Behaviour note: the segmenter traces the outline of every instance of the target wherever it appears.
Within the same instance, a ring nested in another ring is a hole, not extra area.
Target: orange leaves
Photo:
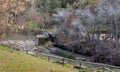
[[[0,3],[0,11],[3,12],[10,10],[9,9],[13,11],[14,12],[19,13],[17,12],[21,12],[25,10],[25,5],[23,1],[19,0],[20,1],[14,0],[1,0]]]
[[[15,22],[16,19],[14,18],[16,18],[15,15],[19,15],[21,13],[25,11],[25,2],[21,0],[0,0],[0,13],[1,11],[0,16],[1,14],[0,19],[0,23],[1,21],[0,26],[0,32],[3,33],[10,31],[14,31],[16,29]]]

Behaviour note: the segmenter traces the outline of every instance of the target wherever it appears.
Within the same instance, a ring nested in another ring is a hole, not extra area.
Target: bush
[[[95,48],[95,54],[93,56],[95,62],[99,62],[112,64],[115,65],[120,66],[120,49],[119,48],[115,48],[113,43],[107,42],[102,42],[101,44],[100,42],[97,48]]]
[[[76,59],[76,56],[73,54],[60,50],[56,50],[55,54],[59,55],[60,56],[66,57],[72,59]]]
[[[95,49],[95,54],[93,54],[94,61],[99,62],[105,63],[109,61],[109,57],[111,52],[111,50],[113,46],[108,43],[102,42],[101,41]]]
[[[110,59],[109,57],[110,60],[112,65],[113,64],[119,66],[120,66],[120,49],[117,48],[111,51]]]

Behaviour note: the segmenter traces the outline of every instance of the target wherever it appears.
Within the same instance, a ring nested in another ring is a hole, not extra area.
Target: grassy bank
[[[79,72],[75,70],[71,67],[62,67],[61,65],[50,63],[45,60],[38,58],[37,58],[33,56],[28,55],[18,52],[10,50],[9,48],[0,46],[0,72],[77,72]],[[71,70],[72,68],[72,71]]]

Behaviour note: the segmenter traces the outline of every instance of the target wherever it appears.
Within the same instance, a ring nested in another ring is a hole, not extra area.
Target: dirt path
[[[17,48],[21,50],[27,50],[31,51],[35,46],[35,42],[31,40],[5,40],[7,41],[2,41],[1,44],[7,46],[11,47],[12,48]]]

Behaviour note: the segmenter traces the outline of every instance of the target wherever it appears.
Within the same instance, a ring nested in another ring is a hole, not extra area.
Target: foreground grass
[[[71,67],[63,67],[60,65],[55,64],[47,62],[48,61],[38,58],[37,58],[33,56],[28,55],[18,52],[10,50],[9,48],[0,46],[0,72],[77,72],[79,71],[75,70]]]

